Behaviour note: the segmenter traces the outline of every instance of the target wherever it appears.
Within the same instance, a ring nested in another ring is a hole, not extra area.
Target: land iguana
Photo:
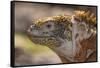
[[[62,61],[62,63],[80,62],[95,61],[96,59],[96,33],[97,35],[96,30],[96,16],[92,13],[89,11],[75,11],[74,15],[70,16],[71,15],[61,15],[49,17],[46,17],[38,20],[31,25],[27,31],[28,33],[29,38],[34,42],[32,43],[40,44],[44,46],[46,46],[53,50],[60,58]],[[91,58],[89,57],[93,55],[93,53],[95,53],[94,57],[92,59],[93,60],[89,59]],[[94,61],[93,59],[94,58]]]

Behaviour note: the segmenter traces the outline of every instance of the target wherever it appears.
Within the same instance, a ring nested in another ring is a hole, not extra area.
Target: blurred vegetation
[[[43,52],[44,54],[44,52],[48,53],[52,53],[50,49],[48,47],[44,46],[42,46],[38,44],[33,43],[28,37],[28,36],[22,33],[16,33],[15,36],[15,47],[19,47],[23,48],[23,49],[28,51],[34,54],[37,53],[38,53],[38,54]]]
[[[16,49],[15,54],[15,65],[29,65],[44,64],[48,64],[61,63],[61,60],[60,59],[52,50],[47,47],[42,45],[42,46],[38,44],[34,44],[28,37],[28,36],[22,33],[15,33],[15,51]]]

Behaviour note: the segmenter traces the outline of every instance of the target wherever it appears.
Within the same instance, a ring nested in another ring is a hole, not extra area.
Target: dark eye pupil
[[[49,24],[46,26],[49,28],[52,26]]]

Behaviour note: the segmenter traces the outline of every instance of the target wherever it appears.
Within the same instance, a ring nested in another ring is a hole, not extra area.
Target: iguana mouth
[[[38,38],[45,38],[56,37],[52,35],[43,35],[39,34],[41,35],[36,35],[31,32],[32,31],[27,31],[27,35],[31,37]]]
[[[53,36],[39,36],[33,35],[34,38],[46,38],[55,37]]]
[[[34,38],[55,38],[55,36],[39,36],[35,35],[29,34],[28,35]]]

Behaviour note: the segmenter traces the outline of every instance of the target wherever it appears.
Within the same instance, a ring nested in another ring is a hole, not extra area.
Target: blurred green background
[[[59,58],[52,50],[45,46],[42,46],[38,44],[34,44],[28,37],[27,35],[20,33],[16,33],[15,36],[15,63],[17,66],[20,65],[31,65],[46,64],[50,64],[61,63],[60,59]]]

